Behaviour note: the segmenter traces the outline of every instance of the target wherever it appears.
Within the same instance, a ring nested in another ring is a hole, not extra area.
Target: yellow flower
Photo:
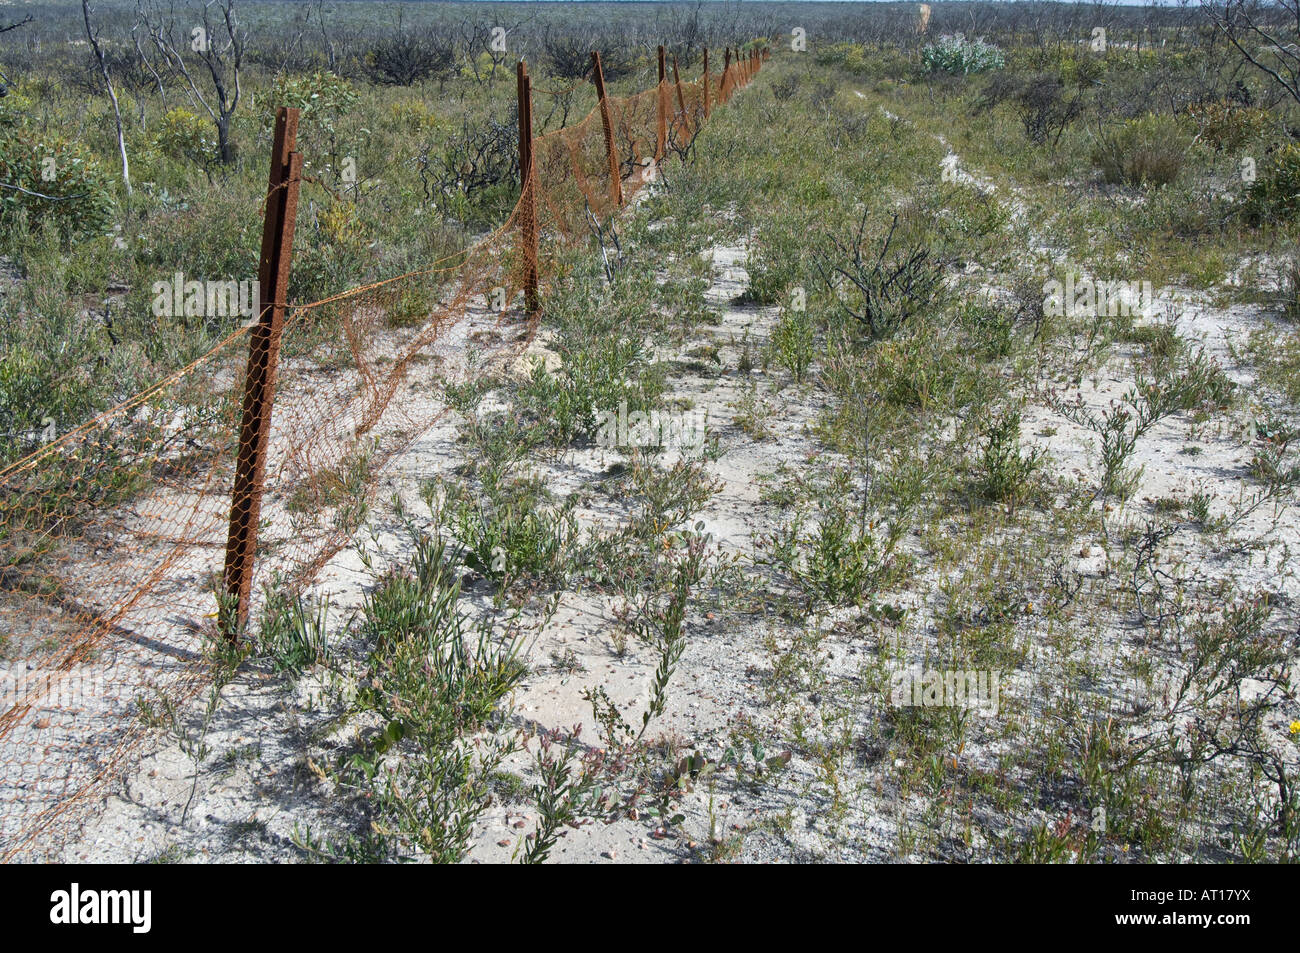
[[[1296,736],[1300,736],[1300,721],[1292,721],[1289,727],[1289,734],[1294,737]]]

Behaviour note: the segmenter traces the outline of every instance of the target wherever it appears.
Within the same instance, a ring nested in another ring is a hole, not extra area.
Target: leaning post
[[[226,597],[218,611],[218,627],[229,641],[236,641],[248,618],[277,374],[302,168],[302,155],[295,150],[299,109],[281,107],[276,114],[259,268],[259,317],[251,332],[245,382],[241,427],[236,459],[222,587]]]

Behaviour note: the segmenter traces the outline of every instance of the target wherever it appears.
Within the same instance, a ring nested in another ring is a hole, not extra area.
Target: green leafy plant
[[[813,358],[814,334],[806,312],[784,311],[771,333],[768,347],[770,356],[789,372],[796,383],[803,383]]]
[[[999,48],[980,38],[968,39],[961,33],[942,36],[937,42],[924,47],[921,52],[921,62],[928,72],[941,72],[953,75],[962,75],[1004,68],[1005,56]]]
[[[327,627],[329,600],[325,597],[313,603],[304,599],[301,593],[287,591],[285,580],[276,579],[267,586],[261,624],[257,640],[260,653],[269,658],[275,670],[297,676],[313,665],[326,661],[328,652]]]
[[[1029,479],[1041,464],[1041,452],[1035,449],[1026,453],[1022,451],[1020,441],[1021,414],[1017,411],[1010,411],[997,416],[986,424],[982,431],[983,443],[978,471],[978,483],[981,494],[991,500],[1013,504],[1023,498]]]
[[[9,229],[17,228],[20,221],[27,228],[37,227],[46,220],[54,223],[65,242],[80,237],[102,233],[107,227],[113,209],[112,174],[85,147],[57,136],[39,135],[23,126],[0,124],[0,221]]]
[[[1129,120],[1095,138],[1091,156],[1092,162],[1101,172],[1105,182],[1139,187],[1168,185],[1176,180],[1185,164],[1190,138],[1179,121],[1170,115],[1154,113]]]
[[[1242,212],[1246,219],[1254,224],[1291,221],[1300,211],[1300,143],[1287,143],[1275,151],[1257,173],[1257,177],[1248,190],[1242,206]]]

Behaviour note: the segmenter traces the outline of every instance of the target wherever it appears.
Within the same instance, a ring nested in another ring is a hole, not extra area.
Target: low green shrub
[[[942,36],[938,42],[924,47],[921,52],[922,64],[928,73],[940,72],[956,75],[962,75],[1004,68],[1005,56],[1000,49],[980,38],[969,40],[960,33]]]
[[[981,455],[977,469],[979,493],[988,501],[1015,504],[1025,495],[1032,475],[1042,462],[1039,450],[1022,451],[1020,439],[1021,416],[1019,411],[1009,411],[991,419],[981,428],[982,438]]]
[[[34,134],[21,125],[0,123],[0,213],[0,222],[8,229],[18,228],[20,221],[33,228],[46,220],[54,222],[64,240],[101,233],[107,228],[113,208],[111,187],[112,173],[80,145],[56,136]]]
[[[1200,138],[1219,151],[1234,151],[1263,134],[1271,123],[1272,117],[1266,109],[1229,102],[1212,102],[1191,107],[1189,113],[1197,125]]]
[[[1127,184],[1134,187],[1163,186],[1176,180],[1185,163],[1190,138],[1176,118],[1167,115],[1149,114],[1125,122],[1118,127],[1102,134],[1094,143],[1091,158],[1093,165],[1100,170],[1105,181],[1114,184]]]
[[[1300,143],[1289,143],[1273,153],[1248,190],[1242,209],[1244,217],[1253,224],[1275,223],[1293,219],[1300,210]]]

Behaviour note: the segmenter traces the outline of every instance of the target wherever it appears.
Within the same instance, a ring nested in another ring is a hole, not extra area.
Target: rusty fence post
[[[610,186],[611,200],[616,208],[623,204],[623,196],[621,178],[614,140],[612,116],[606,92],[600,55],[598,51],[592,51],[591,56],[594,80],[597,91],[610,174]]]
[[[667,114],[665,52],[663,45],[659,45],[657,58],[658,62],[657,111],[657,130],[656,161],[661,160],[665,153],[667,142]]]
[[[517,65],[517,106],[519,129],[519,156],[521,181],[520,220],[519,226],[524,259],[524,279],[525,311],[532,316],[540,308],[539,291],[539,255],[537,209],[537,174],[534,162],[531,87],[525,61],[521,59]]]
[[[731,66],[731,51],[729,47],[724,50],[724,70],[720,82],[718,99],[719,103],[726,104],[728,97],[728,84],[730,76]]]
[[[251,331],[238,452],[232,496],[228,539],[222,585],[229,601],[219,607],[219,627],[232,642],[247,622],[270,435],[278,360],[286,301],[302,165],[302,155],[295,150],[299,110],[281,107],[276,115],[259,269],[259,319]]]
[[[676,94],[681,118],[680,123],[681,130],[685,133],[688,123],[688,119],[676,56],[674,54],[672,61],[674,83],[676,90]]]
[[[709,51],[707,47],[703,49],[703,116],[707,120],[710,114],[710,84],[711,82],[709,70]]]

